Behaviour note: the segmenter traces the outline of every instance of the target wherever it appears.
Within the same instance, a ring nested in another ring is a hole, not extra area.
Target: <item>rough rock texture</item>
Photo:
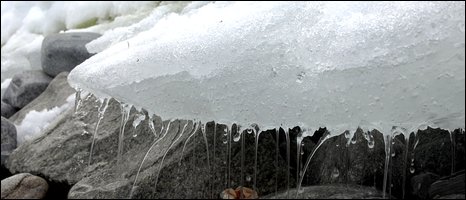
[[[41,199],[46,195],[48,188],[48,184],[43,178],[26,173],[21,173],[5,179],[1,180],[1,199]]]
[[[32,101],[42,93],[47,87],[50,82],[53,79],[41,71],[24,71],[23,73],[17,74],[13,77],[11,82],[5,92],[2,100],[5,102],[18,109],[22,108]]]
[[[1,103],[1,116],[7,118],[11,117],[12,115],[16,113],[17,110],[15,108],[8,104],[3,102],[2,100]]]
[[[100,102],[91,96],[85,97],[76,115],[72,109],[65,113],[47,129],[41,137],[24,143],[13,152],[7,164],[10,171],[42,174],[54,181],[66,182],[74,185],[68,194],[68,198],[161,198],[218,198],[221,192],[228,188],[235,188],[242,186],[254,189],[260,197],[277,192],[286,192],[287,188],[295,188],[297,184],[296,171],[301,171],[306,160],[326,130],[319,130],[311,137],[304,137],[303,155],[298,156],[296,140],[299,130],[295,128],[290,131],[290,160],[289,187],[287,176],[287,157],[285,131],[279,130],[278,141],[275,129],[260,133],[257,151],[257,179],[255,183],[255,134],[244,127],[240,129],[243,137],[239,137],[236,124],[229,128],[221,124],[205,123],[205,127],[200,127],[191,121],[183,120],[163,121],[158,117],[149,118],[146,113],[132,109],[125,127],[121,145],[122,155],[118,163],[118,155],[121,119],[121,108],[119,103],[112,99],[101,121],[96,136],[93,155],[89,165],[89,153],[97,121]],[[382,192],[385,157],[385,147],[382,135],[375,130],[368,135],[359,130],[351,141],[343,134],[326,140],[316,152],[309,165],[303,183],[303,187],[316,184],[342,184],[370,186]],[[451,142],[447,143],[449,136],[439,129],[429,129],[408,140],[398,135],[393,139],[388,168],[388,186],[393,182],[394,187],[387,187],[386,195],[401,198],[403,191],[406,197],[415,197],[410,188],[410,181],[413,176],[420,174],[422,170],[433,173],[449,171],[451,167],[451,156],[447,158],[449,164],[440,164],[445,154],[451,154]],[[331,198],[342,198],[346,193],[361,194],[362,198],[369,198],[370,194],[344,191],[338,186],[335,194],[326,194]],[[438,145],[440,153],[430,153],[436,157],[426,158],[422,156],[429,155],[429,148]],[[133,121],[141,115],[147,116],[136,128],[133,127]],[[414,162],[415,172],[408,172],[412,154],[415,158]],[[425,168],[421,159],[427,159],[429,163],[436,164]],[[458,138],[455,152],[460,152],[462,142]],[[367,136],[374,142],[374,146],[368,144]],[[145,159],[139,174],[137,173],[143,159]],[[150,122],[155,123],[153,130],[149,127]],[[320,188],[317,192],[333,188]],[[401,189],[404,181],[406,190]],[[300,164],[295,164],[300,156]],[[465,166],[458,165],[459,170]]]
[[[300,192],[297,197],[299,199],[382,199],[383,196],[381,192],[371,187],[366,187],[358,185],[351,185],[327,184],[329,185],[310,186],[302,188]],[[288,192],[282,192],[278,194],[273,194],[261,197],[261,199],[288,199],[295,198],[297,194],[297,190],[293,189]]]
[[[464,196],[465,192],[465,173],[464,168],[463,170],[454,174],[453,175],[441,178],[437,181],[432,184],[429,189],[429,196],[432,198],[439,198],[451,195],[460,194]]]
[[[63,105],[68,97],[76,91],[68,85],[67,78],[68,72],[62,72],[52,80],[44,92],[27,105],[8,119],[16,124],[20,124],[24,118],[30,111],[35,110],[40,111],[45,109],[50,110],[54,107],[58,107]]]
[[[2,116],[1,119],[1,165],[4,166],[6,161],[11,153],[17,146],[17,138],[16,127],[7,119]]]
[[[87,32],[77,32],[75,33],[69,33],[53,34],[48,36],[44,38],[42,45],[41,54],[42,68],[44,72],[53,77],[60,73],[65,71],[68,72],[81,63],[93,55],[88,52],[85,45],[91,41],[101,36],[100,34]]]

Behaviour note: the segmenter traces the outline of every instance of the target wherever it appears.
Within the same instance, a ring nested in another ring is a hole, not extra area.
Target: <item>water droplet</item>
[[[335,169],[333,170],[331,176],[333,177],[331,178],[335,178],[339,177],[339,170],[337,168],[333,168]]]
[[[414,167],[410,167],[410,172],[412,175],[415,171]]]
[[[139,114],[133,122],[133,127],[136,128],[140,123],[142,121],[146,119],[146,116],[143,114]]]
[[[375,141],[372,140],[368,141],[368,147],[372,149],[373,147],[374,149],[374,142]]]
[[[222,142],[224,143],[222,144],[227,144],[228,142],[227,138],[224,138]]]
[[[349,139],[350,137],[350,132],[349,131],[345,131],[345,138]]]
[[[241,134],[239,132],[235,132],[233,136],[233,140],[234,142],[238,142],[240,139],[241,138]]]
[[[137,134],[133,134],[132,136],[133,138],[139,136]]]
[[[251,181],[251,176],[246,176],[246,181],[249,182]]]
[[[351,140],[351,144],[356,144],[357,140],[355,136],[353,136],[353,138]]]
[[[394,152],[392,152],[391,156],[394,157],[395,157],[396,153]]]
[[[247,129],[247,133],[250,134],[254,133],[253,132],[252,129]]]

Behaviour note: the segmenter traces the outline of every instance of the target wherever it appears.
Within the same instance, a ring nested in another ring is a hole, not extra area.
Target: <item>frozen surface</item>
[[[41,135],[42,131],[46,129],[54,120],[56,120],[59,115],[68,109],[72,108],[74,104],[75,98],[75,94],[71,94],[66,100],[66,103],[59,107],[53,107],[51,110],[45,109],[41,111],[32,110],[27,114],[19,125],[16,125],[17,133],[17,140],[19,144],[24,142],[35,138]]]
[[[209,120],[226,123],[237,122],[244,124],[259,123],[261,127],[302,125],[313,128],[324,126],[337,134],[346,129],[353,130],[358,126],[377,128],[388,133],[393,126],[402,126],[409,129],[427,125],[437,126],[447,129],[464,128],[465,104],[465,2],[459,2],[267,2],[215,2],[177,14],[172,13],[161,16],[153,13],[145,21],[153,19],[151,28],[136,34],[121,34],[126,40],[115,44],[76,67],[67,78],[73,86],[87,90],[101,97],[111,96],[123,102],[142,107],[165,118],[177,118]]]

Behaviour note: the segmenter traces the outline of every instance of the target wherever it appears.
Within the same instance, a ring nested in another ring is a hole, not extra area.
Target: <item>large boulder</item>
[[[44,198],[48,190],[48,185],[46,181],[42,178],[28,173],[20,173],[22,174],[17,174],[13,176],[2,180],[1,183],[1,199],[40,199]]]
[[[112,99],[99,126],[95,141],[93,156],[89,165],[89,153],[97,121],[99,102],[93,97],[84,99],[77,113],[72,110],[66,112],[37,139],[23,143],[10,157],[7,167],[13,172],[28,172],[41,174],[56,182],[66,182],[74,185],[69,194],[70,198],[128,198],[137,175],[138,176],[132,198],[209,198],[215,196],[228,187],[236,187],[242,185],[253,188],[255,146],[254,135],[245,133],[245,149],[241,151],[241,142],[234,140],[232,136],[228,143],[225,133],[225,125],[207,123],[204,134],[192,121],[181,120],[163,121],[156,116],[150,120],[146,113],[140,113],[132,109],[125,129],[121,160],[117,162],[121,115],[120,104]],[[257,191],[261,194],[267,194],[276,190],[275,178],[271,181],[270,177],[278,177],[278,190],[286,190],[286,162],[281,157],[276,157],[276,146],[272,132],[265,132],[260,135],[258,155]],[[139,175],[137,172],[142,161],[154,141],[159,141],[147,155]],[[132,125],[135,119],[143,115],[147,116],[135,129]],[[152,120],[154,124],[155,135],[149,125]],[[239,162],[244,155],[244,168]],[[162,158],[170,146],[169,150],[162,164]],[[275,158],[279,158],[278,167]],[[290,182],[296,181],[291,177]],[[156,189],[154,182],[158,183]]]
[[[52,78],[45,74],[41,71],[26,71],[15,75],[12,80],[5,92],[2,101],[3,101],[18,109],[21,109],[41,94],[47,87],[50,82],[51,82]]]
[[[17,138],[16,127],[7,119],[2,116],[1,119],[1,165],[4,166],[6,161],[11,153],[17,146]]]
[[[8,104],[3,102],[2,100],[1,103],[1,116],[7,118],[11,117],[14,113],[16,113],[17,110],[15,108]]]
[[[44,72],[53,77],[57,75],[62,72],[69,72],[75,67],[93,55],[87,51],[85,45],[91,41],[101,36],[100,34],[88,32],[78,32],[74,33],[65,33],[48,35],[43,41],[42,46],[41,54],[42,68]]]

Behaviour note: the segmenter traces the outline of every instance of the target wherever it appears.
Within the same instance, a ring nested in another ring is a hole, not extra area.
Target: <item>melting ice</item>
[[[377,127],[383,132],[390,132],[392,126],[416,128],[420,123],[447,129],[464,128],[465,104],[465,2],[459,2],[301,2],[214,2],[179,14],[171,13],[158,18],[150,30],[146,28],[129,39],[113,45],[76,67],[70,74],[68,79],[72,86],[89,91],[101,97],[110,96],[126,103],[137,105],[165,118],[197,119],[203,121],[215,120],[220,123],[259,124],[264,127],[305,125],[311,127],[327,126],[335,134],[364,125]]]

